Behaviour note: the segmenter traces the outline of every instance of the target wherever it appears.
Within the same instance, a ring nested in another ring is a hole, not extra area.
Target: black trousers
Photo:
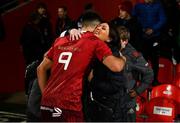
[[[127,122],[134,122],[135,120],[135,103],[128,103],[132,100],[128,94],[122,94],[124,95],[119,95],[119,97],[117,98],[111,98],[104,96],[96,98],[95,98],[92,100],[90,102],[87,109],[87,114],[89,117],[88,121],[93,122]],[[133,112],[129,112],[130,108],[132,110],[133,108]]]
[[[159,84],[158,83],[158,75],[159,65],[159,61],[160,45],[161,40],[160,36],[156,36],[158,37],[144,38],[143,41],[143,46],[142,53],[144,57],[146,60],[151,62],[152,67],[154,74],[154,80],[152,84],[155,85]],[[156,44],[157,43],[159,44]]]

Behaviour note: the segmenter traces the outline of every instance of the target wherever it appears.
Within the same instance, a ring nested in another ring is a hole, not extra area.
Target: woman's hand
[[[76,29],[71,29],[69,32],[70,36],[70,40],[73,40],[71,41],[76,40],[77,40],[81,38],[81,34],[82,34],[80,30]]]

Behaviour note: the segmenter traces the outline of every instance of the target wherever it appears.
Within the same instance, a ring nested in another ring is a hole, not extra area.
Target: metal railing
[[[5,5],[0,6],[0,12],[2,13],[12,8],[17,6],[19,3],[19,1],[17,0],[13,0],[11,1],[6,1],[8,2],[3,4]]]
[[[22,2],[23,0],[10,0],[8,1],[6,2],[8,3],[3,3],[3,5],[0,5],[0,13],[3,13],[10,10],[11,9],[15,8],[21,4],[22,3],[24,2]],[[26,2],[31,1],[29,0],[24,0],[25,3]]]

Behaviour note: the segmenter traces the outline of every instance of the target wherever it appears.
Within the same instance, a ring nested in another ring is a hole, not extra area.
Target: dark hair
[[[82,14],[80,22],[81,22],[83,26],[84,23],[93,23],[93,21],[96,21],[101,23],[102,21],[101,17],[95,12],[89,11],[87,12],[86,12]]]
[[[124,40],[128,39],[129,41],[130,37],[130,34],[128,28],[127,28],[124,26],[117,26],[118,34],[119,32],[120,39]]]
[[[127,13],[131,15],[133,7],[132,2],[129,0],[124,0],[126,1],[122,1],[118,7],[120,7],[118,8],[127,12]]]
[[[114,46],[118,48],[122,47],[121,46],[119,34],[117,29],[115,25],[114,24],[109,22],[108,24],[109,26],[109,37],[111,38],[111,42],[109,44]]]

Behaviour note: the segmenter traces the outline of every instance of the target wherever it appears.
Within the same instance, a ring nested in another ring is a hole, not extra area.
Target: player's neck
[[[88,27],[82,27],[81,31],[84,32],[88,32],[86,31],[93,32],[94,28]]]

